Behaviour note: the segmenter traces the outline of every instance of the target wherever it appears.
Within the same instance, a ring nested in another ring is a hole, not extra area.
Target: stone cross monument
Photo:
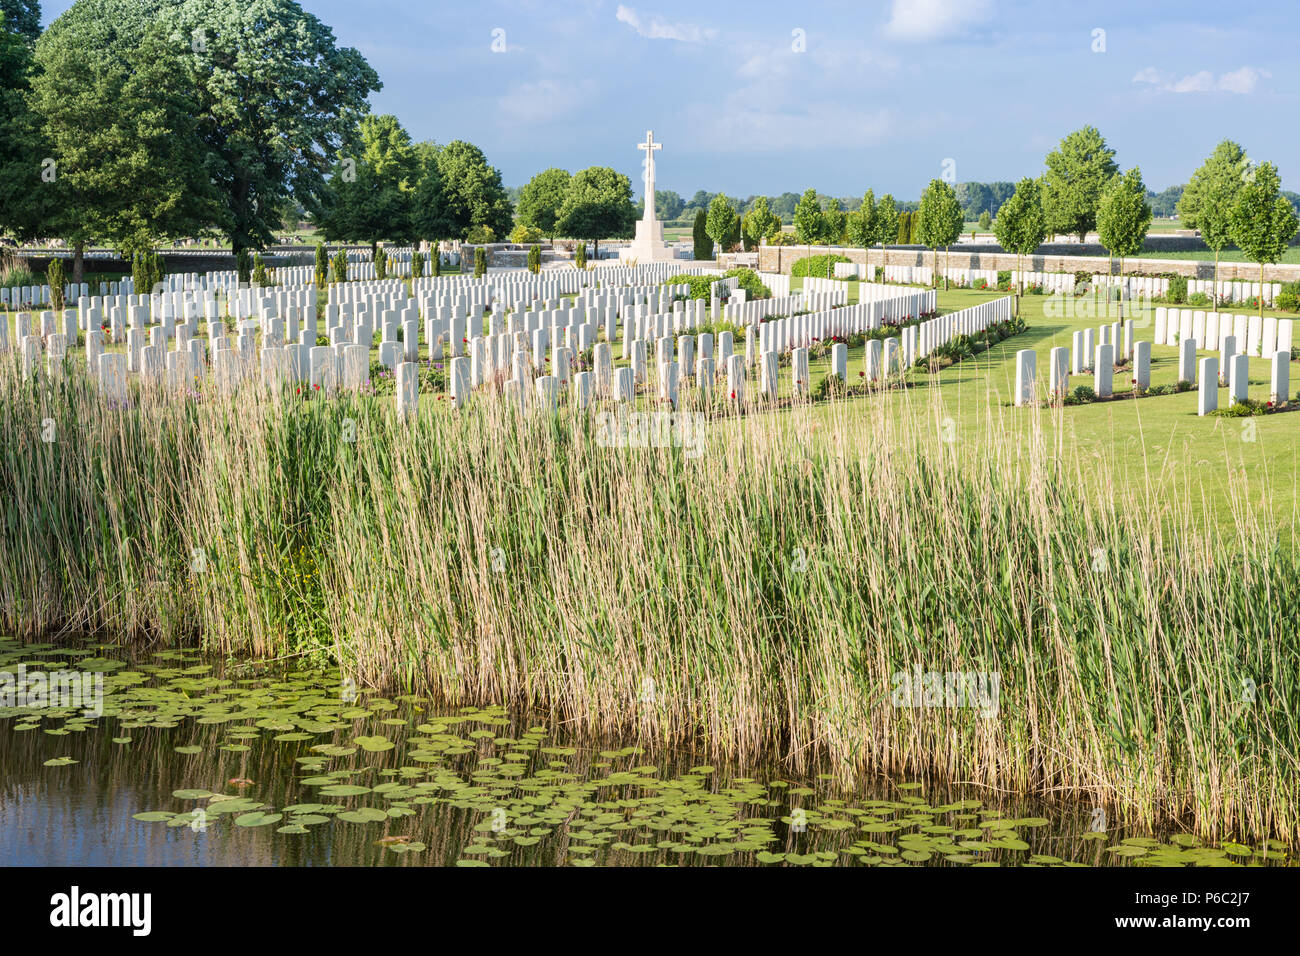
[[[620,257],[623,261],[634,260],[639,263],[674,260],[672,249],[663,241],[662,224],[656,219],[654,194],[655,186],[655,151],[662,149],[662,145],[654,140],[653,131],[647,131],[645,142],[638,144],[638,149],[646,153],[644,179],[645,195],[643,216],[636,224],[635,238],[630,246],[620,250]]]

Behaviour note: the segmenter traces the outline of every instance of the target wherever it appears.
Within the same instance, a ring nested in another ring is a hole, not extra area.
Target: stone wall
[[[1075,244],[1054,244],[1040,247],[1037,254],[1020,259],[1025,271],[1062,272],[1088,271],[1093,273],[1117,274],[1119,262],[1105,256],[1085,253],[1099,248]],[[759,249],[759,266],[762,271],[789,273],[795,262],[810,255],[836,254],[845,256],[852,262],[865,263],[868,257],[863,249],[819,246],[764,246]],[[1016,269],[1016,257],[1003,251],[997,245],[975,246],[967,244],[952,249],[946,256],[948,268],[1010,270]],[[1123,273],[1174,273],[1202,279],[1213,279],[1215,263],[1211,260],[1155,259],[1125,259]],[[933,252],[918,246],[901,247],[894,246],[883,249],[870,249],[870,265],[929,266],[933,264]],[[1259,281],[1259,267],[1255,263],[1221,262],[1219,272],[1220,281],[1235,279]],[[1300,265],[1280,264],[1265,267],[1265,281],[1287,282],[1300,280]],[[941,270],[945,264],[945,254],[941,249],[937,259]]]

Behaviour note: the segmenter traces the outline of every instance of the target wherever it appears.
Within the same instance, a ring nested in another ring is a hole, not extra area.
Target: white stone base
[[[620,250],[619,257],[621,261],[635,260],[638,264],[659,261],[672,261],[675,257],[671,248],[663,241],[662,223],[657,220],[647,221],[643,219],[637,221],[635,238],[630,246]]]

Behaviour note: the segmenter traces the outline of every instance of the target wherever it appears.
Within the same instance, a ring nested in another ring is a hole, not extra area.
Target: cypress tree
[[[57,312],[64,309],[64,290],[65,278],[62,258],[52,258],[47,268],[47,282],[50,288],[50,300],[52,309]]]
[[[703,209],[699,209],[696,214],[693,226],[694,258],[698,261],[713,259],[713,242],[707,232],[707,212]]]

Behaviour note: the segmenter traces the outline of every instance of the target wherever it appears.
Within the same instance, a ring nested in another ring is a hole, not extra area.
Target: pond
[[[1106,826],[1103,813],[1075,804],[991,801],[986,790],[928,789],[915,781],[883,780],[859,791],[843,792],[826,774],[799,781],[773,770],[710,764],[703,756],[626,741],[615,743],[572,740],[539,718],[498,707],[439,709],[416,697],[369,694],[330,671],[266,665],[228,665],[193,651],[165,651],[137,660],[110,646],[64,647],[0,640],[0,856],[9,865],[67,866],[363,866],[901,865],[916,866],[1077,865],[1286,865],[1283,844],[1205,843],[1188,834],[1133,833]]]

